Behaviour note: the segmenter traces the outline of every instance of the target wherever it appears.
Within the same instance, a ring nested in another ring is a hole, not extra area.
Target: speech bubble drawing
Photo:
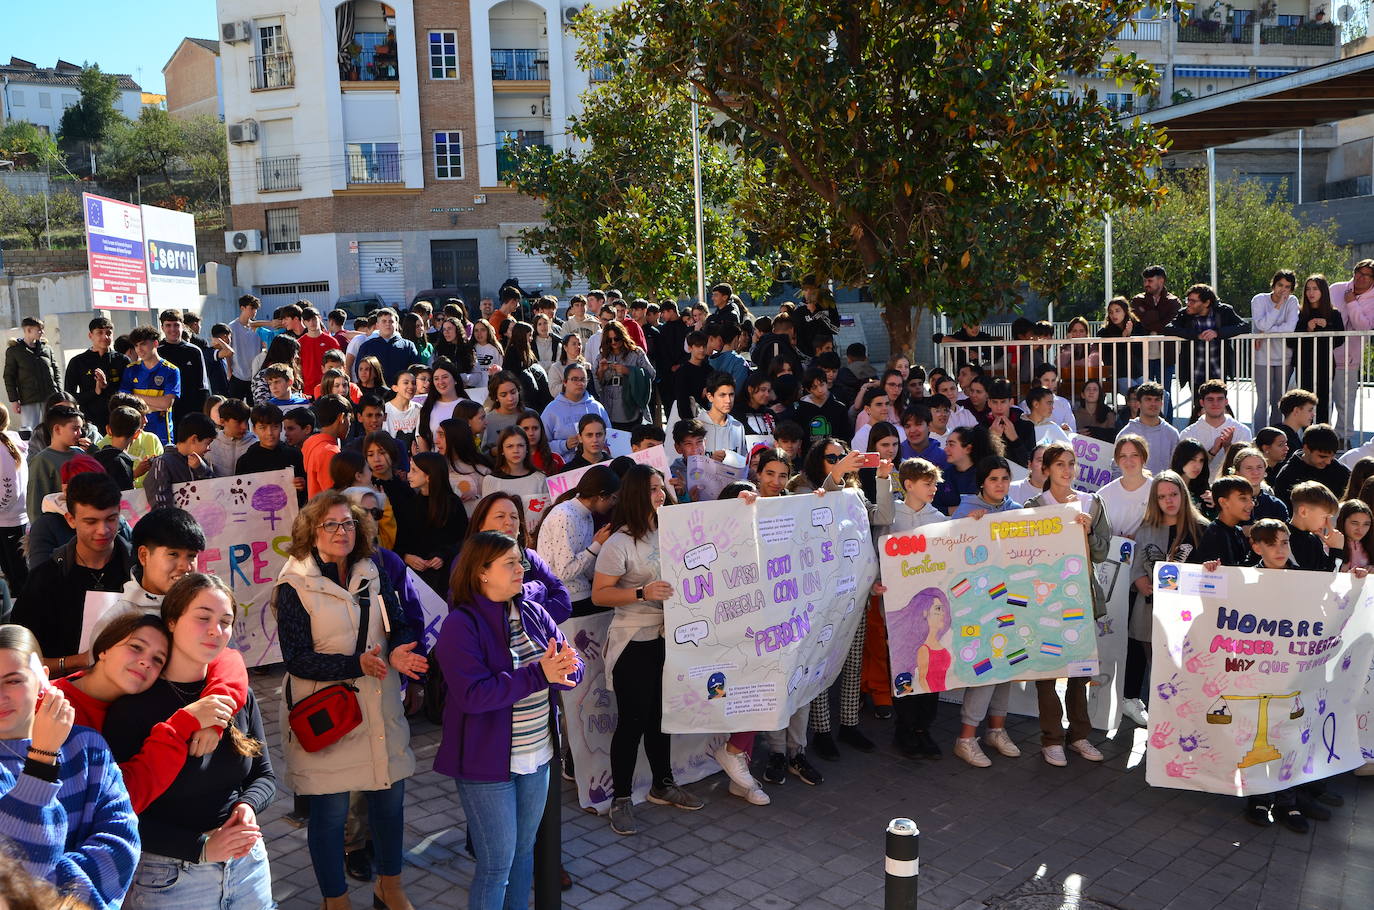
[[[709,626],[706,620],[698,620],[676,627],[674,634],[674,640],[678,644],[692,643],[695,647],[697,642],[705,639],[709,634]]]
[[[828,642],[833,637],[833,625],[826,625],[819,630],[817,642],[822,643]]]
[[[811,517],[811,526],[820,528],[829,526],[834,523],[833,510],[828,507],[812,508]]]
[[[684,564],[687,569],[696,569],[708,566],[719,558],[715,544],[707,543],[687,551],[684,555]]]
[[[852,559],[858,556],[860,552],[860,542],[856,539],[845,539],[842,543],[842,556]]]
[[[789,680],[788,687],[789,694],[795,691],[798,687],[804,681],[805,675],[804,667],[796,667],[793,672]]]

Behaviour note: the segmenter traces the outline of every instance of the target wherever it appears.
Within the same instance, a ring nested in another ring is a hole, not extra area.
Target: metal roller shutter
[[[359,247],[360,292],[365,293],[375,293],[388,305],[395,307],[405,305],[405,275],[401,241],[361,241]]]
[[[519,240],[515,238],[507,238],[506,243],[508,274],[504,277],[517,279],[522,290],[529,292],[542,289],[549,289],[552,285],[552,270],[546,260],[539,256],[525,253],[519,249]]]

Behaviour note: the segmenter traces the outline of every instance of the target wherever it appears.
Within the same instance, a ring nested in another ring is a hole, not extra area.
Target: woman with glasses
[[[351,790],[366,797],[379,875],[373,906],[390,910],[413,910],[401,884],[405,780],[416,770],[400,694],[400,675],[416,679],[429,668],[426,659],[414,653],[416,641],[388,578],[372,559],[373,519],[337,491],[323,491],[308,503],[293,523],[288,559],[273,595],[286,674],[281,723],[288,789],[310,797],[308,843],[314,871],[328,910],[350,907],[344,870],[344,826]],[[352,684],[363,721],[339,740],[317,751],[307,751],[288,725],[291,706],[324,687],[341,682]]]
[[[655,377],[655,371],[644,352],[631,340],[620,323],[613,322],[603,329],[599,360],[596,364],[596,387],[615,429],[629,431],[642,422],[651,394],[651,385]]]
[[[561,393],[543,410],[541,417],[551,448],[566,461],[573,457],[578,443],[578,426],[581,418],[589,414],[596,415],[607,424],[611,421],[604,407],[588,390],[589,371],[582,363],[570,363],[563,369]]]

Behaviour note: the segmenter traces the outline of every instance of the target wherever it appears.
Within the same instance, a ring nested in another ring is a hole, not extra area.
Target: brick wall
[[[83,271],[87,269],[87,254],[85,249],[78,250],[4,250],[3,255],[3,271],[17,276],[54,272]]]
[[[183,42],[164,71],[167,94],[167,110],[173,117],[188,118],[203,113],[215,114],[218,110],[217,89],[215,74],[216,54],[188,40]]]

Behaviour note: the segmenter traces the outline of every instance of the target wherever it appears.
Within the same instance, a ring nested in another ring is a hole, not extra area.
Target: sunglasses
[[[831,453],[824,455],[825,461],[829,464],[837,464],[842,460],[843,456],[841,455]]]

